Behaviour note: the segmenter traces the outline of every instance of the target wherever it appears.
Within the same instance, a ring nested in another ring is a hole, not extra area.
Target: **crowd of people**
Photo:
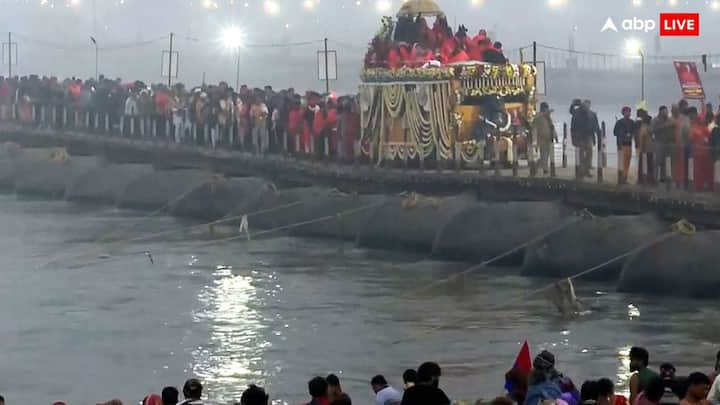
[[[698,191],[712,191],[714,187],[714,162],[720,159],[720,109],[714,114],[712,104],[704,104],[700,111],[683,99],[669,108],[661,105],[655,118],[644,108],[636,108],[636,118],[632,119],[632,108],[627,106],[621,109],[622,118],[616,121],[611,134],[616,138],[618,154],[619,183],[624,184],[628,182],[633,155],[637,158],[638,184],[653,184],[673,182],[676,188]],[[596,113],[592,110],[590,100],[573,100],[569,111],[571,118],[570,132],[572,144],[578,152],[578,169],[581,176],[592,177],[593,152],[603,135]],[[540,153],[538,166],[546,172],[552,144],[557,138],[549,105],[543,102],[532,124],[532,134],[536,137]]]
[[[0,77],[0,119],[12,119],[55,127],[80,126],[120,133],[126,136],[153,136],[170,139],[176,142],[226,147],[253,151],[258,154],[286,151],[321,157],[334,156],[339,161],[349,161],[353,159],[355,143],[359,138],[359,115],[355,98],[348,96],[336,98],[331,94],[322,95],[310,90],[301,96],[293,88],[277,91],[270,87],[251,89],[244,85],[236,90],[222,82],[217,85],[204,85],[189,89],[180,83],[170,87],[162,84],[148,85],[139,81],[127,83],[102,77],[84,81],[74,78],[62,80],[52,77],[29,76],[9,78]]]
[[[505,374],[505,394],[489,401],[479,400],[475,404],[505,405],[720,405],[720,351],[716,356],[714,366],[710,373],[694,372],[685,377],[677,376],[675,367],[669,363],[662,363],[657,371],[649,367],[649,352],[641,347],[632,347],[629,353],[629,367],[632,374],[628,385],[629,397],[616,393],[616,384],[608,378],[584,381],[578,389],[573,380],[556,370],[556,357],[548,351],[543,351],[531,361],[529,350],[526,345],[521,351],[512,369]],[[408,369],[402,374],[403,385],[401,389],[394,388],[383,375],[376,375],[368,381],[374,395],[375,405],[449,405],[463,401],[452,401],[440,386],[441,368],[436,362],[425,362],[416,369]],[[302,405],[352,405],[352,399],[342,388],[340,380],[336,375],[331,374],[326,377],[315,376],[307,384],[308,401]],[[203,399],[203,384],[195,378],[186,381],[183,387],[181,400],[179,390],[172,386],[164,388],[160,394],[149,394],[141,401],[141,405],[201,405],[206,403]],[[270,405],[270,394],[258,385],[249,385],[235,405]],[[120,400],[115,399],[99,405],[123,405]],[[0,405],[5,405],[4,397],[0,397]],[[56,402],[52,405],[67,405],[63,402]]]

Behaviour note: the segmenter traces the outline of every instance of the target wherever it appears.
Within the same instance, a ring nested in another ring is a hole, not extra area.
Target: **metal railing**
[[[500,153],[499,138],[480,146],[479,158],[470,162],[463,158],[460,143],[453,145],[451,160],[423,159],[421,152],[414,158],[405,157],[381,163],[389,168],[426,172],[476,172],[480,175],[522,178],[545,178],[611,185],[633,184],[648,190],[699,192],[713,192],[716,182],[720,182],[720,163],[710,146],[698,146],[651,143],[644,150],[632,149],[628,173],[623,170],[624,152],[609,147],[606,124],[602,121],[600,140],[592,145],[588,142],[583,148],[572,144],[567,123],[556,124],[560,137],[550,145],[546,167],[540,167],[540,146],[533,140],[522,160],[518,153],[518,142],[513,138],[511,153]],[[380,165],[381,159],[378,146],[373,143],[365,145],[364,154],[358,138],[348,139],[351,133],[360,134],[359,127],[342,134],[336,127],[320,133],[303,134],[298,131],[289,133],[287,123],[253,130],[232,116],[223,123],[197,123],[184,116],[140,115],[124,115],[87,111],[63,105],[20,104],[0,105],[0,122],[9,122],[23,126],[94,134],[98,136],[121,137],[133,139],[159,139],[172,143],[249,153],[257,155],[274,154],[290,158],[329,163]],[[340,114],[338,120],[348,120],[348,126],[351,117]]]

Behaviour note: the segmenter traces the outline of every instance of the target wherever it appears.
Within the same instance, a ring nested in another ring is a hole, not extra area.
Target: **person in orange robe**
[[[466,62],[470,60],[470,59],[467,53],[458,45],[452,53],[446,63],[451,64],[451,63]]]
[[[710,132],[704,121],[704,117],[699,116],[697,108],[693,107],[689,109],[688,116],[691,121],[690,136],[691,155],[693,159],[693,182],[695,191],[711,191],[713,188],[713,165],[712,156],[710,148]]]
[[[316,156],[323,157],[329,157],[335,148],[336,142],[333,142],[333,138],[336,138],[337,118],[337,111],[333,100],[328,100],[328,102],[315,113],[313,127],[313,131],[315,143],[315,148]],[[326,141],[328,147],[327,156],[325,152],[325,147]]]
[[[673,105],[671,109],[672,120],[675,122],[674,146],[674,150],[671,154],[672,175],[676,187],[681,189],[685,188],[686,166],[686,141],[689,131],[689,122],[684,110],[688,105],[685,103],[680,105]]]
[[[402,65],[401,55],[399,50],[397,46],[393,45],[388,52],[387,61],[387,67],[390,69],[399,69]]]
[[[299,95],[293,99],[293,100],[288,113],[288,134],[289,138],[288,141],[290,145],[295,145],[293,149],[296,153],[302,153],[302,143],[301,138],[303,131],[303,110]]]

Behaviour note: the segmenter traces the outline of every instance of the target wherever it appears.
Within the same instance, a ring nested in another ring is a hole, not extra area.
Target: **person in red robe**
[[[691,121],[690,134],[690,139],[691,155],[693,159],[693,182],[695,191],[711,191],[713,188],[713,165],[712,154],[710,148],[710,132],[704,121],[704,117],[699,116],[696,107],[689,108],[688,116]]]
[[[390,69],[399,69],[402,65],[401,55],[398,47],[393,44],[388,52],[387,61],[387,67]]]
[[[448,63],[457,45],[455,37],[450,37],[445,39],[442,44],[439,51],[440,57],[440,61],[444,64]]]
[[[336,145],[337,113],[334,101],[331,99],[315,113],[313,125],[313,131],[315,143],[315,151],[317,156],[324,157],[328,157],[333,154]],[[325,148],[327,143],[327,155]],[[332,141],[335,137],[335,142]]]
[[[315,116],[320,107],[319,108],[320,97],[318,93],[314,92],[308,92],[306,95],[307,104],[303,111],[303,130],[301,138],[301,151],[305,154],[310,154],[314,149],[314,145],[312,145],[314,138],[313,128]]]
[[[304,126],[303,121],[303,109],[301,103],[300,97],[298,96],[293,98],[288,115],[288,141],[290,145],[295,145],[294,149],[295,153],[300,153],[303,151],[301,137],[303,133]]]
[[[449,64],[469,61],[470,59],[468,55],[462,48],[459,44],[456,47],[450,56],[446,63]]]

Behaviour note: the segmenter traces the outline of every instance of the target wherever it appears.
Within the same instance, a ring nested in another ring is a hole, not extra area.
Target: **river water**
[[[556,353],[559,369],[580,382],[586,378],[606,376],[623,381],[627,374],[626,350],[635,343],[650,347],[653,362],[674,361],[682,374],[696,368],[708,371],[719,342],[720,312],[716,303],[664,298],[632,297],[613,292],[612,286],[578,282],[579,295],[594,310],[575,320],[561,320],[543,298],[516,299],[542,283],[517,276],[512,269],[486,269],[426,292],[412,292],[465,268],[462,264],[430,262],[422,257],[361,250],[335,242],[284,237],[216,245],[187,234],[152,242],[126,241],[132,237],[188,225],[176,219],[100,207],[90,207],[61,202],[29,201],[0,196],[0,247],[4,255],[0,280],[0,343],[0,390],[11,404],[47,404],[59,399],[81,405],[117,397],[130,404],[167,385],[179,385],[193,374],[205,381],[209,396],[216,404],[230,403],[251,382],[263,383],[277,402],[298,403],[305,398],[306,381],[314,375],[336,372],[357,404],[371,403],[370,377],[381,372],[398,386],[401,373],[425,360],[437,360],[443,367],[442,385],[453,399],[470,399],[493,396],[503,389],[502,375],[512,363],[522,340],[529,339],[534,354],[544,347]],[[151,251],[154,264],[142,251]]]

